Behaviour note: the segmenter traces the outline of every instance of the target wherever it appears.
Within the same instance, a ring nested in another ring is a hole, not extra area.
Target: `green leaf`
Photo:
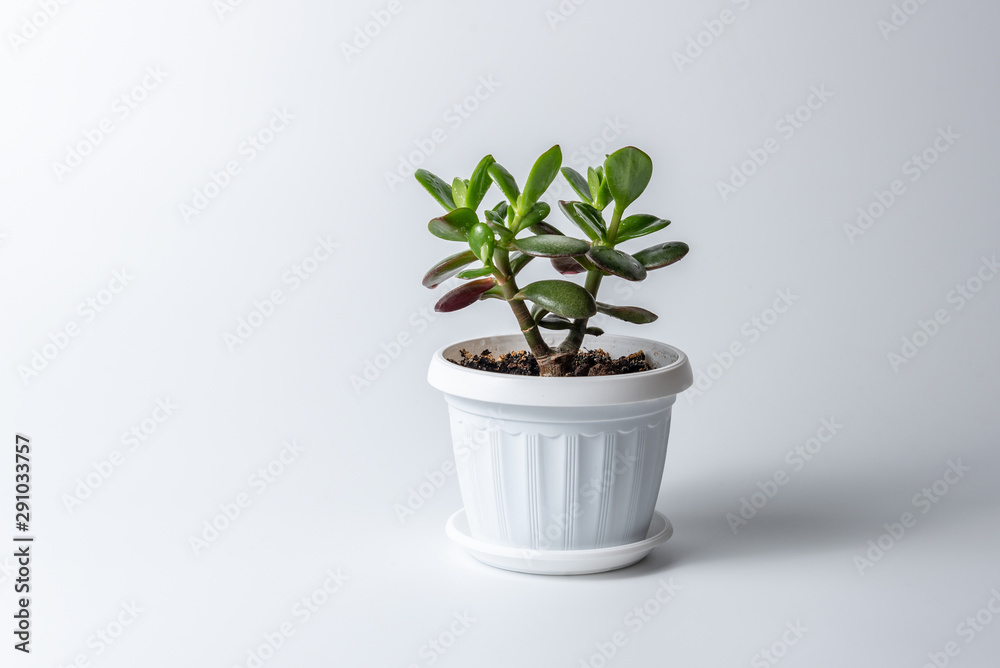
[[[590,248],[590,244],[585,241],[561,235],[539,235],[513,241],[513,246],[518,250],[528,255],[551,258],[558,257],[567,257],[586,254]]]
[[[533,302],[557,315],[572,319],[592,317],[596,312],[596,303],[590,293],[579,285],[568,281],[556,280],[543,280],[529,284],[523,288],[515,295],[515,299],[525,299]]]
[[[572,257],[557,257],[550,260],[554,269],[562,275],[573,275],[581,273],[587,270],[578,260]]]
[[[468,184],[465,206],[473,210],[477,210],[492,183],[488,173],[489,166],[495,162],[493,155],[486,155],[479,163],[473,172]]]
[[[553,315],[548,315],[537,322],[538,325],[543,328],[553,330],[569,330],[572,326],[572,322],[565,318]]]
[[[550,224],[544,221],[535,224],[530,227],[530,230],[537,235],[553,235],[564,236],[562,232]]]
[[[514,239],[514,234],[501,223],[497,223],[489,219],[485,224],[493,230],[499,238],[500,244],[505,246]]]
[[[548,188],[558,174],[562,159],[560,145],[554,145],[537,159],[530,172],[525,184],[524,191],[518,203],[518,213],[523,216],[529,211]]]
[[[477,257],[481,261],[488,266],[492,266],[492,257],[495,246],[494,232],[485,224],[477,222],[469,231],[468,240],[470,248]]]
[[[458,208],[443,216],[431,220],[428,224],[429,231],[436,236],[443,239],[453,241],[466,241],[471,228],[479,222],[475,212],[467,208]]]
[[[606,227],[600,212],[591,205],[581,202],[572,202],[560,201],[559,205],[564,214],[593,241],[604,241],[606,237]]]
[[[650,214],[634,214],[623,219],[620,223],[615,241],[617,243],[647,235],[664,228],[670,224],[670,220],[664,220]]]
[[[646,278],[646,270],[636,258],[620,250],[602,246],[593,246],[586,256],[600,269],[609,273],[631,281],[640,281]]]
[[[483,293],[480,297],[480,299],[485,299],[490,298],[499,300],[506,301],[502,289],[499,285],[494,285],[493,287]]]
[[[465,270],[458,273],[457,277],[461,279],[474,279],[486,276],[491,276],[493,272],[493,266],[485,266],[477,268]]]
[[[641,307],[613,305],[597,302],[597,308],[598,312],[624,321],[636,324],[647,324],[655,321],[659,316]]]
[[[451,187],[453,199],[458,207],[465,207],[467,186],[465,181],[456,176],[452,183],[452,187]]]
[[[610,192],[615,201],[616,209],[622,211],[640,196],[650,181],[652,170],[652,162],[648,155],[636,148],[631,146],[620,149],[609,155],[605,162],[605,172]]]
[[[513,177],[503,166],[495,162],[488,167],[488,174],[501,190],[511,206],[516,206],[517,200],[520,194],[519,189]]]
[[[633,256],[638,261],[648,270],[658,269],[667,266],[676,262],[683,258],[689,251],[688,245],[683,242],[667,242],[640,251]]]
[[[528,264],[535,257],[521,253],[517,253],[511,256],[509,263],[511,271],[511,275],[516,276],[524,266]]]
[[[435,304],[435,312],[452,312],[466,307],[478,300],[486,292],[495,286],[494,278],[483,278],[463,284],[447,293]]]
[[[418,181],[447,211],[451,211],[456,208],[452,193],[451,187],[441,179],[432,173],[423,169],[418,169],[415,173],[415,177]]]
[[[586,334],[598,337],[604,335],[604,330],[600,328],[596,327],[587,327],[585,331]]]
[[[577,171],[570,167],[562,167],[562,173],[573,189],[582,199],[588,203],[592,203],[592,198],[590,194],[587,180]]]
[[[550,206],[544,202],[536,202],[532,207],[527,214],[522,217],[518,225],[518,230],[515,231],[515,234],[521,230],[537,224],[544,220],[550,214]]]
[[[471,250],[465,250],[450,256],[442,260],[432,267],[425,275],[422,281],[423,285],[428,288],[434,288],[458,272],[465,266],[475,261],[476,257]]]
[[[594,205],[598,210],[603,211],[612,200],[611,194],[607,179],[603,180],[599,191],[595,199]]]
[[[590,195],[590,200],[593,201],[595,200],[603,182],[603,175],[592,167],[588,167],[587,180],[588,188]]]

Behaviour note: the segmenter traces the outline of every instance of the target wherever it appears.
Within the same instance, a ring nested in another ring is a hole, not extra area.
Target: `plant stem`
[[[523,300],[517,300],[513,299],[519,290],[509,265],[509,254],[507,250],[498,248],[494,254],[495,274],[503,292],[504,297],[516,318],[522,333],[540,367],[552,357],[553,351],[544,340],[535,322]]]
[[[585,318],[575,320],[569,334],[559,348],[564,353],[576,354],[582,345],[589,319]],[[603,276],[599,267],[588,271],[585,288],[596,300]],[[613,248],[622,214],[621,210],[616,206],[614,210],[611,223],[608,230],[608,245]]]

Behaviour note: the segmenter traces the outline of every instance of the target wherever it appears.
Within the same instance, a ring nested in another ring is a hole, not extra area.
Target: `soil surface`
[[[643,351],[614,359],[601,349],[578,352],[570,376],[600,376],[633,373],[652,369]],[[497,358],[488,350],[484,350],[479,355],[460,349],[461,360],[451,360],[467,368],[514,375],[539,376],[539,367],[533,355],[527,351],[520,351],[504,354]]]

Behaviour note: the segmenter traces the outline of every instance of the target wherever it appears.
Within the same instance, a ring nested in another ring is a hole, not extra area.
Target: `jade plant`
[[[438,312],[452,312],[484,299],[499,299],[508,303],[542,376],[567,376],[587,334],[599,336],[604,332],[587,324],[598,313],[638,325],[655,321],[658,316],[642,307],[608,304],[597,299],[603,277],[614,276],[630,281],[644,281],[648,271],[671,265],[685,256],[690,248],[683,242],[660,243],[631,254],[616,246],[663,229],[671,222],[644,212],[625,216],[626,209],[645,191],[652,174],[652,159],[638,148],[626,147],[608,155],[602,166],[588,168],[586,177],[570,167],[561,167],[562,155],[558,144],[538,157],[521,189],[514,177],[489,154],[479,162],[468,180],[456,177],[450,184],[426,170],[417,170],[415,177],[447,213],[429,221],[428,229],[436,237],[468,246],[434,265],[423,278],[423,285],[432,289],[454,276],[466,281],[445,294],[435,305]],[[540,199],[560,172],[581,200],[558,202],[563,215],[584,233],[586,240],[566,235],[546,221],[551,207]],[[546,279],[518,286],[518,273],[535,258],[548,258],[555,271],[564,276],[586,273],[584,285],[565,279]],[[490,188],[495,183],[505,198],[493,207],[479,210]],[[559,345],[549,345],[540,330],[566,330],[566,337]],[[611,206],[610,222],[603,216]]]

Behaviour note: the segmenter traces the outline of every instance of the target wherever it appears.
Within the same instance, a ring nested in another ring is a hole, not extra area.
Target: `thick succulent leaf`
[[[457,277],[461,279],[474,279],[492,275],[493,271],[493,267],[489,266],[484,266],[482,267],[465,270],[458,273]]]
[[[501,223],[497,223],[489,219],[485,224],[491,228],[496,234],[499,239],[501,245],[505,246],[514,239],[514,234]]]
[[[603,176],[597,170],[592,167],[588,167],[587,178],[588,189],[590,194],[590,200],[592,201],[595,199],[603,181]]]
[[[468,184],[466,196],[465,206],[473,210],[477,210],[492,183],[488,171],[489,166],[495,162],[493,155],[486,155],[479,163],[473,172]]]
[[[602,246],[593,246],[586,256],[599,268],[609,273],[631,281],[640,281],[646,278],[646,270],[636,258],[620,250]]]
[[[522,229],[528,228],[541,222],[550,214],[550,206],[544,202],[536,202],[532,207],[527,214],[523,216],[518,225],[518,232]]]
[[[549,315],[538,321],[538,325],[543,328],[551,330],[569,330],[572,326],[572,322],[569,320],[559,316]]]
[[[495,162],[488,167],[488,173],[491,178],[499,187],[511,205],[515,205],[520,194],[519,189],[514,178],[503,166]]]
[[[540,235],[555,235],[564,236],[562,232],[550,224],[543,221],[544,222],[537,223],[531,226],[530,229],[533,233]]]
[[[597,302],[597,311],[614,318],[635,324],[647,324],[656,321],[658,316],[650,311],[637,306],[620,306]]]
[[[485,299],[489,298],[501,300],[506,301],[501,287],[498,285],[494,285],[493,287],[483,293],[480,297],[480,299]]]
[[[607,180],[605,179],[602,183],[599,191],[594,200],[594,205],[598,210],[603,211],[612,200],[611,194]]]
[[[590,244],[585,241],[562,235],[539,235],[513,241],[513,247],[528,255],[551,258],[558,257],[567,257],[586,254],[590,248]]]
[[[587,327],[585,331],[586,334],[598,337],[604,335],[604,330],[600,328],[596,327]]]
[[[683,242],[667,242],[640,251],[634,255],[635,259],[641,263],[648,270],[656,269],[667,266],[676,262],[683,258],[689,251],[688,245]]]
[[[468,240],[470,248],[480,261],[487,265],[491,265],[493,252],[495,247],[494,231],[484,223],[477,223],[469,230]]]
[[[562,159],[561,148],[556,144],[539,157],[533,166],[525,183],[524,190],[519,201],[518,211],[522,216],[526,214],[548,188],[558,174]]]
[[[572,319],[581,318],[588,318],[596,314],[596,303],[590,293],[581,286],[572,282],[559,280],[542,280],[527,285],[518,292],[515,298],[529,300],[557,315]]]
[[[587,270],[584,266],[579,263],[574,257],[557,257],[551,259],[551,263],[554,269],[561,274],[566,275],[573,275],[581,273]]]
[[[621,220],[617,233],[615,241],[617,243],[647,235],[664,228],[670,224],[670,221],[662,219],[650,214],[633,214]]]
[[[458,208],[438,218],[432,219],[428,224],[429,231],[436,236],[443,239],[453,241],[466,241],[470,230],[478,223],[478,218],[475,212],[467,208]]]
[[[452,193],[452,188],[443,180],[429,171],[422,169],[417,169],[415,173],[415,177],[420,183],[447,211],[451,211],[456,208]]]
[[[450,256],[437,263],[426,273],[422,281],[423,285],[428,288],[432,288],[436,287],[449,278],[455,275],[464,267],[472,262],[476,261],[476,257],[471,250],[465,250]]]
[[[452,191],[453,200],[457,207],[466,207],[466,199],[467,185],[465,181],[458,177],[453,180],[451,189]]]
[[[606,237],[606,227],[599,211],[589,204],[582,202],[574,202],[560,201],[559,205],[564,214],[593,241],[603,241]]]
[[[577,171],[570,167],[563,167],[561,171],[573,189],[582,199],[588,203],[592,203],[592,198],[589,189],[588,181]]]
[[[509,206],[506,201],[502,201],[495,205],[492,210],[499,218],[502,225],[506,219],[507,214]]]
[[[517,253],[512,255],[511,255],[509,263],[512,275],[516,276],[521,270],[525,266],[535,257],[521,253]]]
[[[494,278],[483,278],[462,284],[444,295],[435,306],[435,312],[452,312],[466,307],[477,301],[486,292],[495,286]]]
[[[605,177],[617,209],[622,211],[640,196],[650,181],[652,170],[652,162],[648,155],[636,148],[630,146],[618,150],[608,156],[605,162]]]

